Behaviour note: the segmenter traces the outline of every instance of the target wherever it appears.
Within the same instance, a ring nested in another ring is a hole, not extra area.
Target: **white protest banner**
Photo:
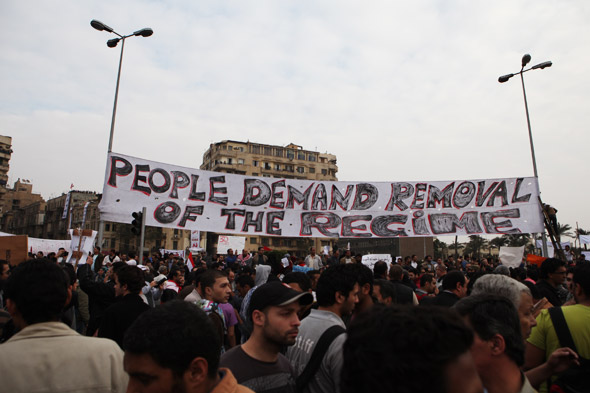
[[[579,235],[579,240],[581,244],[590,244],[590,235]]]
[[[571,247],[571,242],[567,241],[568,242],[561,242],[560,244],[562,249],[564,249],[566,245]],[[542,240],[537,239],[535,243],[537,249],[538,248],[542,248]],[[553,248],[553,245],[551,241],[548,241],[547,244],[548,248]]]
[[[101,217],[108,221],[127,223],[132,221],[131,212],[147,207],[146,225],[150,226],[209,231],[223,233],[295,237],[360,238],[402,237],[452,235],[537,233],[543,231],[543,223],[538,201],[538,183],[534,177],[423,182],[341,182],[289,179],[275,179],[205,171],[155,162],[110,152],[106,168],[103,196],[99,206]]]
[[[70,229],[69,231],[71,239],[68,257],[66,262],[74,264],[78,261],[78,263],[85,263],[87,256],[88,258],[89,253],[93,251],[95,238],[97,234],[97,231],[89,230],[85,230],[79,231],[76,229]]]
[[[160,254],[163,256],[166,254],[175,255],[179,257],[184,259],[185,257],[185,251],[183,250],[165,249],[159,249]]]
[[[45,256],[51,252],[57,253],[60,247],[70,251],[71,240],[59,240],[47,239],[33,238],[29,237],[28,242],[29,252],[36,253],[40,251],[44,253]]]
[[[200,248],[200,231],[198,230],[191,230],[191,239],[190,237],[191,244],[189,248],[193,249],[197,249]]]
[[[218,235],[217,254],[226,254],[229,249],[233,250],[235,255],[239,254],[245,248],[245,244],[246,238],[239,236],[232,236]]]
[[[376,262],[380,261],[384,261],[387,262],[388,266],[392,261],[391,255],[387,254],[370,254],[368,255],[363,255],[362,258],[361,262],[372,270]]]
[[[519,247],[500,247],[499,256],[500,262],[504,265],[508,267],[512,267],[514,268],[518,267],[522,263],[522,259],[524,255],[524,246]]]

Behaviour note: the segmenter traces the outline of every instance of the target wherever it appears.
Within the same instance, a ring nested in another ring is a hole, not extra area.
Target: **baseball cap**
[[[248,316],[251,316],[252,312],[256,310],[262,310],[269,306],[284,306],[292,303],[298,300],[300,305],[310,305],[313,301],[313,295],[309,292],[298,292],[286,284],[279,281],[273,281],[262,285],[255,289],[251,297],[248,312]]]

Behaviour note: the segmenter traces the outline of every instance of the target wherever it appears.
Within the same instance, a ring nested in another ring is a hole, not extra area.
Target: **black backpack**
[[[559,375],[554,382],[549,384],[549,393],[590,393],[590,360],[580,357],[575,345],[563,313],[561,307],[554,307],[549,309],[549,314],[553,323],[559,342],[562,347],[569,347],[578,354],[580,366],[573,366]]]

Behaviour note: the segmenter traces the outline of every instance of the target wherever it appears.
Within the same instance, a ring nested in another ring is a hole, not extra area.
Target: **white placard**
[[[240,254],[245,247],[245,243],[246,239],[245,237],[237,236],[233,236],[219,235],[218,239],[217,252],[219,254],[227,254],[227,249],[231,249],[234,251],[234,255]]]
[[[367,266],[373,270],[374,264],[379,261],[385,261],[388,265],[389,266],[392,261],[392,259],[391,255],[387,254],[370,254],[368,255],[363,255],[362,258],[362,263]]]
[[[500,247],[499,258],[502,264],[506,266],[515,268],[521,265],[524,254],[524,246],[519,247]]]

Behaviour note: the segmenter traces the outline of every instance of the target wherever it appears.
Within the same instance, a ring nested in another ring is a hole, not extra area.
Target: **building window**
[[[274,165],[274,170],[279,171],[281,170],[281,165],[277,163],[275,164]]]
[[[251,237],[250,240],[250,244],[257,244],[257,238],[255,237]]]
[[[115,238],[111,238],[110,241],[110,248],[113,249],[115,248]]]
[[[322,171],[322,175],[327,175],[327,170],[326,169],[322,169],[321,173]]]
[[[232,146],[228,145],[227,148],[228,150],[232,150]]]
[[[259,145],[252,145],[251,150],[252,148],[252,153],[255,154],[259,154],[261,153],[261,149]]]
[[[173,249],[176,250],[178,249],[178,241],[173,241]]]
[[[264,149],[264,155],[271,156],[272,154],[272,148],[270,147],[265,146]]]
[[[281,239],[279,238],[272,238],[272,245],[275,246],[280,246],[281,244]]]
[[[178,235],[179,230],[178,229],[174,229],[174,235]]]
[[[269,239],[266,237],[262,237],[261,239],[261,243],[263,246],[267,246],[269,243]]]
[[[252,173],[252,176],[259,176],[259,174],[257,173]]]
[[[293,167],[294,169],[293,165],[285,165],[284,168],[285,171],[289,172],[293,172],[294,171]]]
[[[287,149],[287,158],[291,160],[294,159],[295,155],[294,156],[294,151],[289,149],[288,151]]]
[[[276,157],[283,157],[284,153],[284,149],[282,148],[275,148],[275,152],[274,153]]]
[[[309,167],[309,173],[314,174],[315,172],[315,168],[311,167],[310,169]]]
[[[297,172],[299,173],[303,173],[305,172],[304,167],[298,166],[297,168]]]
[[[258,167],[259,163],[259,161],[255,160],[253,160],[253,165],[254,167]]]
[[[237,159],[238,166],[239,165],[244,165],[245,162],[244,159]]]
[[[233,158],[227,158],[227,164],[232,165],[233,164],[232,159]]]
[[[264,169],[267,170],[271,170],[271,164],[267,162],[265,162],[264,165]]]
[[[243,152],[244,150],[244,148],[242,147],[236,147],[235,150],[240,150],[238,151]]]
[[[300,160],[305,160],[305,153],[303,152],[298,152],[297,157]]]
[[[105,231],[109,232],[110,230],[110,224],[105,224]]]
[[[316,159],[316,155],[314,154],[309,154],[308,157],[308,161],[316,162],[314,161],[318,160]]]

